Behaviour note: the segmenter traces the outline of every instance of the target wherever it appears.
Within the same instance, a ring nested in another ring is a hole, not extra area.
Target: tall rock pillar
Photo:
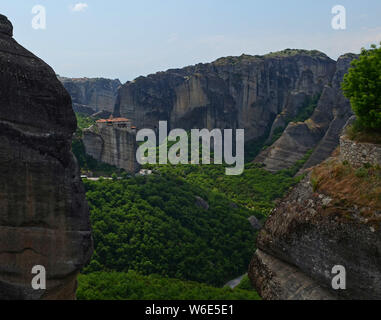
[[[13,38],[13,26],[4,15],[0,15],[0,212],[0,299],[75,299],[77,273],[90,260],[92,253],[92,241],[88,207],[77,163],[71,151],[71,142],[73,133],[76,129],[76,121],[71,104],[71,98],[57,78],[54,71],[44,62],[18,44]],[[43,266],[46,272],[46,290],[35,290],[32,286],[32,280],[36,275],[31,272],[34,266]]]

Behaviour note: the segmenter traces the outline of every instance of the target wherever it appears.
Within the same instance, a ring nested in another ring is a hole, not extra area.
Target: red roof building
[[[102,119],[95,121],[98,123],[123,123],[130,122],[130,120],[126,118],[111,118],[107,119]]]

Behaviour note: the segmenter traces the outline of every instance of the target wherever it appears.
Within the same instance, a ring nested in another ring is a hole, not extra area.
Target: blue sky
[[[235,0],[84,0],[77,1],[56,0],[0,0],[0,13],[7,15],[14,25],[14,36],[17,41],[51,65],[59,75],[73,77],[96,77],[119,78],[123,82],[134,79],[138,76],[193,64],[212,61],[222,56],[249,54],[262,54],[287,48],[319,49],[335,59],[340,55],[347,52],[359,52],[360,47],[381,41],[381,1],[377,0]],[[335,30],[331,28],[332,7],[339,4],[347,9],[347,30]],[[43,30],[34,30],[31,26],[32,17],[32,7],[38,4],[45,6],[47,13],[47,28]],[[80,3],[88,4],[83,10],[73,11],[74,5]]]

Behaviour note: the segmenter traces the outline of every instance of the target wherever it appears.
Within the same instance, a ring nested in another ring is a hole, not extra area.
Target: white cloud
[[[73,6],[71,6],[71,10],[74,12],[80,12],[86,10],[88,8],[88,4],[86,3],[78,3]]]

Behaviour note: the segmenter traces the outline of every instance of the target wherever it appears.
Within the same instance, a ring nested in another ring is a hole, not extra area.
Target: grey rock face
[[[379,214],[373,213],[374,217],[363,218],[360,213],[369,208],[361,208],[355,205],[343,205],[342,201],[314,192],[308,176],[303,181],[294,188],[290,194],[283,199],[267,221],[257,240],[257,246],[260,250],[256,254],[250,267],[249,274],[253,283],[260,293],[267,299],[315,299],[316,295],[309,290],[317,284],[324,290],[319,293],[327,292],[326,298],[331,300],[332,296],[341,299],[381,299],[381,229],[372,225],[372,221],[379,224]],[[345,266],[347,277],[347,289],[339,291],[332,290],[332,268],[338,265]],[[293,280],[294,284],[290,281],[293,277],[281,270],[280,265],[286,268],[293,268],[299,275]],[[301,288],[295,297],[295,287]],[[312,286],[305,286],[309,281]]]
[[[89,212],[82,183],[80,179],[78,165],[71,151],[72,134],[76,129],[76,120],[72,109],[70,96],[58,80],[53,70],[41,60],[18,44],[12,37],[12,25],[4,16],[0,16],[0,199],[0,299],[75,299],[77,273],[88,262],[92,254],[92,242],[89,218]],[[47,290],[34,291],[31,286],[32,268],[37,265],[46,267],[47,283]]]
[[[136,153],[137,147],[136,136],[136,132],[111,126],[109,127],[99,127],[95,125],[83,132],[83,140],[87,155],[88,154],[97,160],[117,167],[125,170],[130,173],[138,172],[139,166],[136,160]]]
[[[341,93],[341,81],[356,55],[348,54],[341,57],[335,62],[322,53],[314,51],[294,50],[286,50],[281,52],[262,56],[247,56],[222,58],[212,63],[171,70],[139,78],[122,86],[118,95],[114,115],[130,118],[140,128],[158,128],[158,120],[168,120],[170,129],[183,128],[187,130],[194,128],[220,128],[244,128],[246,141],[261,139],[270,133],[268,143],[278,128],[283,129],[287,126],[281,138],[257,157],[256,162],[264,162],[268,171],[276,171],[290,167],[303,157],[309,150],[314,149],[313,154],[305,165],[304,169],[317,164],[326,159],[339,144],[339,136],[345,123],[352,114],[349,102]],[[295,118],[308,103],[320,96],[318,104],[311,118],[302,123],[288,123],[290,119]]]
[[[250,273],[250,277],[254,280],[256,288],[260,288],[260,293],[262,298],[268,300],[338,300],[335,296],[326,289],[322,287],[316,282],[301,272],[295,267],[269,255],[258,249],[253,258],[249,267]]]
[[[114,107],[117,95],[118,88],[122,85],[119,80],[113,80],[101,78],[69,78],[59,77],[59,79],[72,97],[74,111],[91,115],[94,113],[101,111],[107,111],[111,113],[114,111]]]
[[[265,56],[247,56],[222,58],[212,63],[193,66],[180,69],[170,70],[145,77],[141,77],[122,86],[119,92],[114,115],[129,118],[140,128],[157,128],[159,120],[168,120],[170,129],[183,128],[187,130],[194,128],[246,129],[246,140],[257,139],[266,134],[271,128],[277,116],[283,113],[292,116],[298,113],[307,98],[311,98],[321,93],[326,85],[331,81],[335,71],[336,63],[325,55],[317,51],[287,50],[282,52]]]
[[[344,76],[350,66],[351,61],[357,57],[355,54],[346,54],[338,59],[335,73],[329,85],[325,86],[317,106],[311,118],[304,122],[296,123],[290,123],[280,138],[269,148],[264,151],[256,158],[255,162],[262,162],[266,165],[266,169],[274,172],[279,170],[288,168],[304,157],[309,150],[314,149],[313,153],[305,165],[304,169],[309,168],[320,163],[330,156],[330,155],[339,144],[339,138],[344,127],[349,118],[353,115],[349,102],[343,95],[341,89],[341,83]]]

